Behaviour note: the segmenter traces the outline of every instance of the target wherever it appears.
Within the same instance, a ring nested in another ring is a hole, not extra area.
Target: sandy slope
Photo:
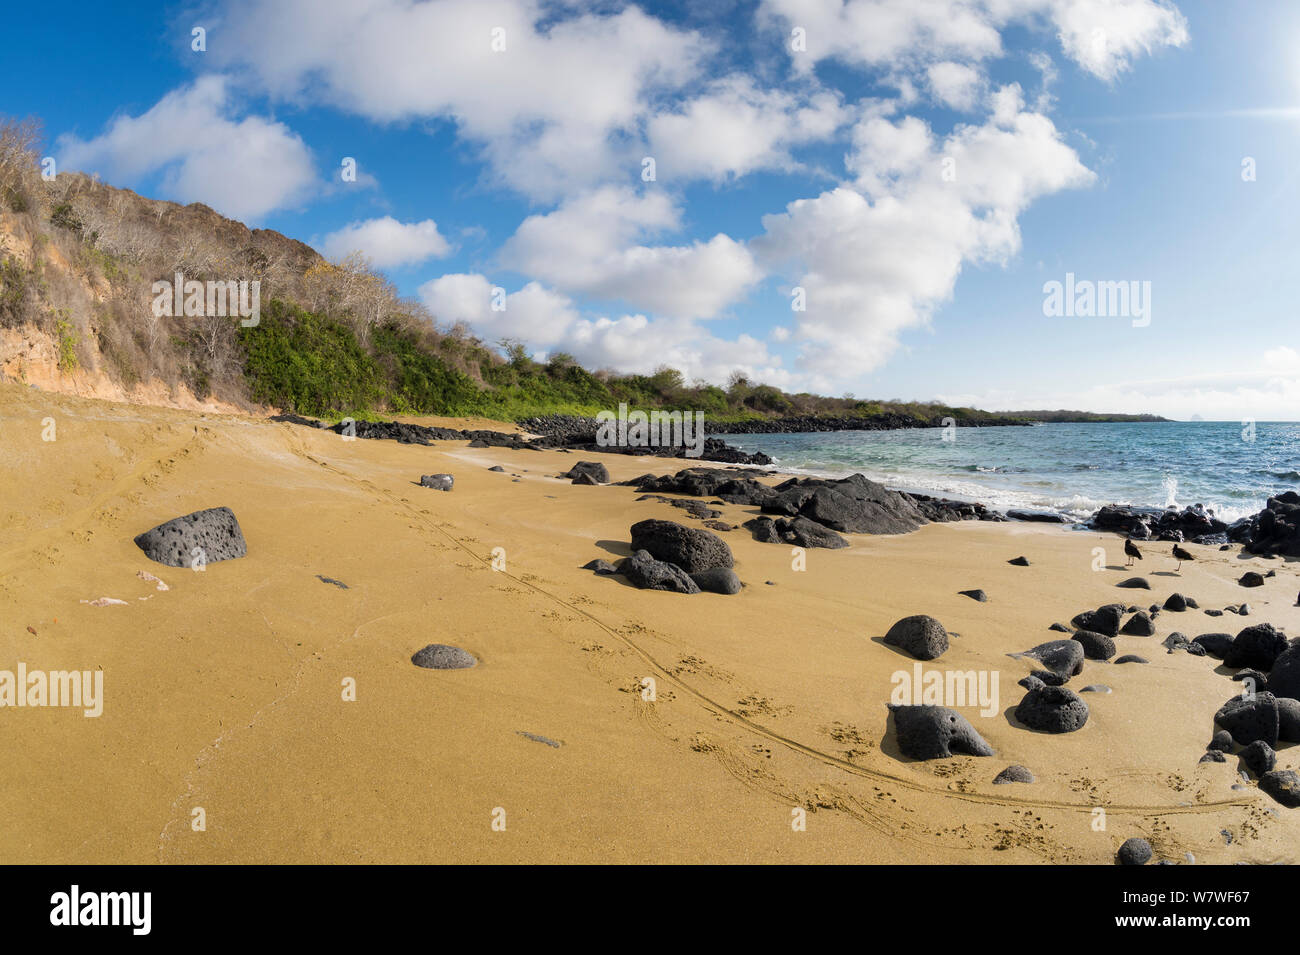
[[[809,552],[807,571],[792,572],[790,549],[726,533],[747,589],[735,597],[647,593],[579,569],[589,558],[625,554],[629,523],[651,515],[693,523],[683,512],[620,487],[573,487],[554,478],[576,455],[352,440],[289,425],[59,396],[0,384],[0,668],[103,669],[106,703],[100,719],[61,709],[0,708],[0,862],[642,861],[1109,862],[1125,837],[1144,834],[1165,858],[1193,852],[1199,862],[1295,860],[1299,817],[1252,788],[1233,791],[1237,763],[1199,765],[1215,709],[1238,687],[1210,659],[1166,654],[1158,642],[1175,627],[1190,635],[1241,626],[1237,616],[1161,615],[1156,638],[1120,638],[1121,651],[1147,655],[1149,667],[1090,663],[1071,686],[1105,682],[1114,693],[1088,696],[1093,717],[1080,733],[1054,737],[1016,727],[1007,717],[1023,693],[1014,681],[1034,667],[1005,655],[1054,637],[1047,625],[1109,600],[1162,601],[1174,588],[1215,607],[1249,598],[1256,616],[1300,632],[1295,568],[1275,562],[1280,576],[1254,592],[1233,583],[1246,562],[1208,547],[1175,578],[1172,561],[1148,559],[1154,592],[1116,591],[1126,572],[1117,537],[1022,525],[940,525],[898,538],[854,537],[851,550]],[[998,714],[964,710],[998,755],[917,763],[901,759],[885,731],[891,674],[912,664],[878,639],[898,616],[928,611],[959,634],[942,665],[1001,672]],[[130,538],[164,519],[223,503],[239,515],[250,556],[195,572],[151,564]],[[430,641],[463,645],[483,660],[475,670],[437,673],[412,667],[409,655]],[[674,465],[606,455],[615,480]],[[992,787],[992,776],[1011,762],[1031,767],[1038,784]],[[458,479],[449,495],[413,485],[420,474],[446,470]],[[982,586],[991,602],[979,605],[955,592]],[[658,701],[641,700],[641,678],[655,678]],[[1095,546],[1107,547],[1110,568],[1092,571]],[[792,808],[807,808],[807,831],[792,831]],[[151,570],[171,587],[162,593],[135,574]],[[95,607],[79,602],[107,595],[130,605]],[[751,509],[726,505],[724,519],[739,524]],[[58,440],[41,441],[43,419],[54,418]],[[1106,831],[1093,830],[1093,807],[1107,810]],[[357,701],[342,699],[344,678],[356,680]],[[205,810],[206,832],[191,829],[194,808]],[[495,547],[505,548],[505,570],[490,568]],[[505,809],[506,831],[492,831],[495,808]],[[1297,768],[1296,750],[1284,749],[1278,763]],[[557,748],[523,737],[523,731],[563,743]],[[1023,552],[1031,568],[1005,563]]]

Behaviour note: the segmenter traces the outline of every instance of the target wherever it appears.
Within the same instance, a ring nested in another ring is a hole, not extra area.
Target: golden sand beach
[[[805,570],[794,570],[789,546],[754,542],[742,527],[724,534],[746,588],[737,596],[648,592],[580,568],[591,559],[626,556],[631,524],[650,516],[690,523],[682,511],[620,486],[583,487],[556,478],[578,455],[362,440],[247,416],[136,406],[54,394],[11,383],[0,385],[0,640],[0,669],[103,670],[103,715],[32,706],[0,709],[0,861],[26,863],[477,862],[1110,863],[1125,838],[1145,836],[1159,858],[1215,863],[1296,861],[1300,818],[1239,778],[1236,758],[1200,764],[1218,708],[1240,689],[1216,659],[1166,652],[1160,641],[1176,629],[1190,637],[1266,621],[1300,633],[1295,567],[1201,546],[1179,573],[1157,544],[1142,567],[1126,570],[1120,537],[1053,526],[978,523],[932,524],[904,536],[850,535],[850,549],[808,551]],[[1054,736],[1019,727],[1011,716],[1035,661],[1008,656],[1058,636],[1048,626],[1108,602],[1159,603],[1176,590],[1215,608],[1249,599],[1252,616],[1161,613],[1155,637],[1117,637],[1120,653],[1142,654],[1148,666],[1088,661],[1072,687],[1104,683],[1113,693],[1087,693],[1091,718],[1080,732]],[[880,640],[899,617],[933,614],[954,636],[943,667],[1000,673],[997,713],[961,710],[997,753],[918,762],[901,756],[888,726],[892,675],[916,662]],[[249,555],[194,571],[150,562],[132,537],[170,518],[217,505],[236,512]],[[430,642],[462,646],[481,661],[473,670],[435,671],[412,666],[411,655]],[[600,454],[614,481],[677,470],[684,462]],[[1244,592],[1235,578],[1264,562],[1279,573],[1266,587]],[[993,776],[1012,763],[1029,767],[1036,783],[993,786]],[[452,493],[418,487],[421,473],[453,473]],[[724,504],[722,520],[738,526],[757,509]],[[1115,589],[1133,573],[1149,576],[1151,592]],[[1294,749],[1280,749],[1279,767],[1295,768]],[[958,594],[973,587],[988,591],[987,604]],[[1105,568],[1093,570],[1096,547],[1106,548]]]

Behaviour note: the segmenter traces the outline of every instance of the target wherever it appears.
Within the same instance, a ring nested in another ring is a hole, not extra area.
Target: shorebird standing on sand
[[[1195,556],[1183,548],[1175,544],[1172,551],[1172,556],[1180,562],[1175,570],[1180,570],[1182,561],[1195,561]]]
[[[1126,566],[1132,566],[1134,558],[1138,560],[1143,560],[1143,555],[1131,539],[1125,539],[1124,551],[1128,558]]]

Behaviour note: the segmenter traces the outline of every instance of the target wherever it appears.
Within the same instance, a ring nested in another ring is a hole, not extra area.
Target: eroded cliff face
[[[83,354],[90,351],[90,361],[66,370],[60,366],[60,347],[53,335],[32,325],[0,329],[0,380],[24,384],[49,392],[135,404],[219,413],[246,413],[249,408],[211,397],[199,400],[184,383],[171,385],[157,378],[127,386],[104,370],[104,359],[94,345],[78,350]]]

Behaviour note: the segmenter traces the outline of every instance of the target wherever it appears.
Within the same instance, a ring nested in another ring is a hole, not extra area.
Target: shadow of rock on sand
[[[632,555],[631,545],[627,542],[604,539],[596,541],[594,545],[609,553],[619,557],[628,557]]]
[[[897,732],[896,719],[892,711],[886,710],[887,718],[885,726],[885,732],[879,744],[879,750],[881,754],[889,757],[900,763],[909,764],[923,763],[927,761],[912,758],[902,753],[897,740]]]

